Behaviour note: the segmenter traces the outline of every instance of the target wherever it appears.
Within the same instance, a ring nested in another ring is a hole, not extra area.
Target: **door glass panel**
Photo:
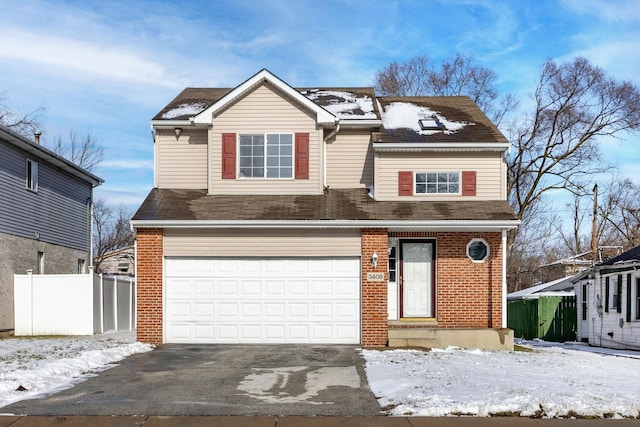
[[[431,280],[432,274],[432,243],[402,243],[402,250],[403,274],[403,317],[434,317],[433,306],[432,284]]]

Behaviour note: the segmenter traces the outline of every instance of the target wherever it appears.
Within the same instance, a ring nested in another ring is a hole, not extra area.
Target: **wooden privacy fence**
[[[514,337],[529,339],[537,338],[553,342],[575,341],[576,337],[576,327],[577,321],[576,300],[575,296],[541,296],[537,299],[526,299],[508,302],[507,311],[507,324],[509,328],[514,330]]]
[[[14,275],[14,304],[15,336],[32,335],[88,335],[119,331],[135,330],[135,281],[131,279],[89,274],[57,275],[27,275]]]

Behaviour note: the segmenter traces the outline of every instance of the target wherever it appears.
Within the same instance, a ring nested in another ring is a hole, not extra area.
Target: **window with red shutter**
[[[398,196],[413,196],[413,171],[398,171]]]
[[[309,133],[295,133],[295,179],[309,179]]]
[[[222,179],[236,179],[236,133],[222,133]]]
[[[462,196],[476,196],[476,171],[462,171]]]

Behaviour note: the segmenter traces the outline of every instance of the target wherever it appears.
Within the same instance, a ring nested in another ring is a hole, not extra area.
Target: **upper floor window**
[[[239,176],[242,178],[293,178],[293,134],[267,134],[245,134],[239,135]]]
[[[415,173],[415,194],[460,194],[460,172],[434,172],[432,173]]]
[[[38,163],[33,161],[29,159],[26,159],[26,188],[33,191],[38,191]]]

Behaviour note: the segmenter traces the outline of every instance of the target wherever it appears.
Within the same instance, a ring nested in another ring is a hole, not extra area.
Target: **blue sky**
[[[640,2],[635,0],[427,0],[405,1],[379,0],[293,0],[271,1],[252,0],[208,1],[64,1],[24,0],[3,2],[0,17],[0,91],[9,107],[26,113],[44,105],[43,136],[45,143],[72,130],[83,136],[88,130],[105,148],[105,161],[94,173],[107,180],[95,193],[114,206],[121,204],[134,211],[153,185],[153,145],[149,124],[150,119],[186,86],[234,87],[264,67],[294,86],[371,86],[375,72],[393,60],[403,61],[418,54],[426,54],[436,63],[459,52],[474,55],[478,62],[497,71],[501,92],[513,92],[525,107],[541,64],[549,57],[563,62],[581,54],[619,80],[626,79],[640,86]],[[605,141],[604,146],[612,161],[620,162],[618,171],[640,183],[638,136],[629,136],[626,141]]]

